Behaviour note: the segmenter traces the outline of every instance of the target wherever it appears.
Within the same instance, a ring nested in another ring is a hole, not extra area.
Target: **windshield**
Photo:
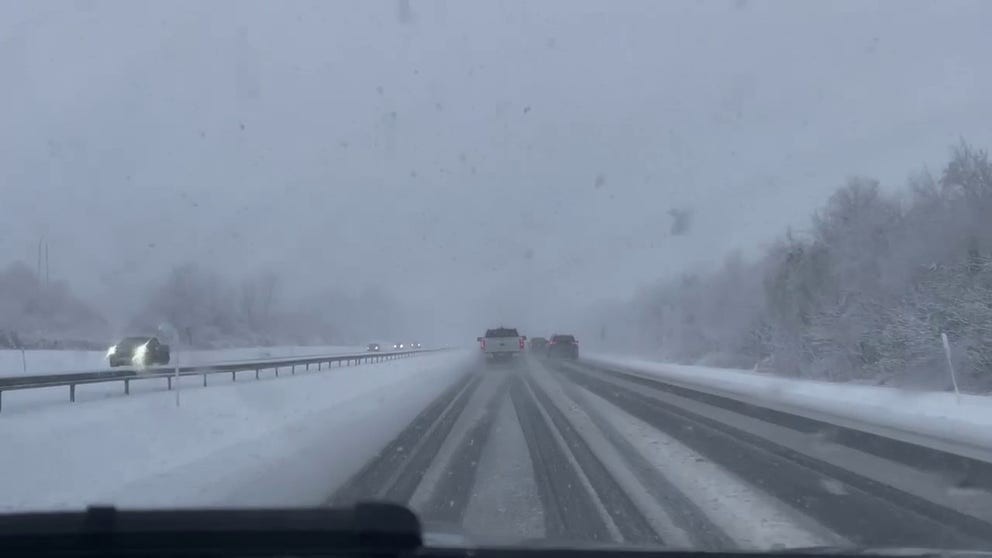
[[[989,0],[338,0],[334,2],[234,0],[0,1],[0,513],[112,505],[127,509],[342,507],[370,500],[402,503],[444,544],[772,551],[791,548],[992,549],[992,7]]]

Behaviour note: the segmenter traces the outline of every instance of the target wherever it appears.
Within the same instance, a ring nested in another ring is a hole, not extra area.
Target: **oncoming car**
[[[107,356],[111,367],[124,366],[133,366],[142,367],[168,364],[170,360],[170,349],[168,345],[160,343],[156,337],[128,337],[108,349]]]

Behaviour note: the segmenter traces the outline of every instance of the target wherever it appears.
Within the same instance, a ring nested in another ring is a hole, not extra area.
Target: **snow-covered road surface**
[[[47,409],[0,419],[1,469],[0,509],[71,507],[97,502],[139,507],[345,505],[368,499],[396,501],[413,507],[430,531],[478,544],[619,544],[716,549],[839,546],[992,549],[992,465],[786,413],[591,363],[522,357],[505,364],[484,363],[475,352],[450,352],[305,376],[191,390],[178,410],[167,393],[82,403],[66,412]]]
[[[837,546],[841,545],[992,549],[992,466],[956,457],[943,464],[933,449],[879,441],[874,437],[784,415],[579,362],[524,358],[505,365],[478,363],[327,500],[329,505],[344,505],[370,497],[410,504],[429,528],[445,533],[457,532],[472,542],[503,544],[539,540],[568,544],[629,544],[712,549]]]
[[[966,394],[958,396],[949,392],[931,392],[773,376],[749,371],[674,364],[646,360],[619,355],[595,354],[584,357],[587,362],[613,369],[620,369],[659,379],[669,383],[749,402],[762,406],[843,426],[870,430],[882,435],[992,462],[992,397]]]
[[[3,413],[0,417],[0,511],[83,507],[88,504],[105,503],[139,507],[278,505],[285,506],[317,504],[326,499],[328,485],[343,481],[464,371],[465,354],[446,352],[378,363],[246,382],[221,382],[204,389],[194,380],[181,392],[181,405],[176,408],[174,391],[132,392],[132,396],[85,401]]]

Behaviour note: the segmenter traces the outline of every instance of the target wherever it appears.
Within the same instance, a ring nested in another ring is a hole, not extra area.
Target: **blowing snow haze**
[[[849,176],[871,176],[893,191],[919,170],[941,168],[961,138],[980,147],[992,146],[992,75],[987,72],[992,4],[985,2],[806,2],[710,1],[688,2],[436,2],[3,2],[0,16],[0,267],[23,261],[26,282],[36,270],[39,241],[48,242],[50,277],[103,314],[113,330],[171,302],[154,298],[180,270],[196,269],[208,302],[222,299],[249,319],[272,323],[274,314],[320,307],[349,318],[323,325],[350,337],[423,333],[440,342],[466,342],[499,321],[542,335],[605,300],[628,300],[642,287],[698,268],[715,267],[734,249],[752,255],[791,227],[801,228]],[[266,279],[275,276],[279,294],[263,305]]]

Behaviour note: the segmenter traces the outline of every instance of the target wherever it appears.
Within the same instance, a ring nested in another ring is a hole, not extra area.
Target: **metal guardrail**
[[[425,349],[411,351],[381,352],[368,352],[359,354],[314,356],[280,359],[271,359],[184,366],[179,366],[179,376],[202,376],[206,388],[208,375],[230,373],[232,381],[237,381],[237,373],[254,371],[256,381],[263,370],[274,370],[277,378],[281,369],[288,369],[293,376],[299,367],[308,372],[314,365],[317,371],[330,367],[337,362],[339,367],[378,362],[438,351],[444,349]],[[130,394],[130,381],[166,378],[167,388],[171,390],[176,371],[175,367],[157,367],[138,370],[129,368],[119,370],[111,369],[66,373],[23,376],[0,376],[0,411],[2,411],[3,392],[8,391],[65,386],[69,387],[69,402],[75,402],[76,385],[123,381],[125,395]]]

